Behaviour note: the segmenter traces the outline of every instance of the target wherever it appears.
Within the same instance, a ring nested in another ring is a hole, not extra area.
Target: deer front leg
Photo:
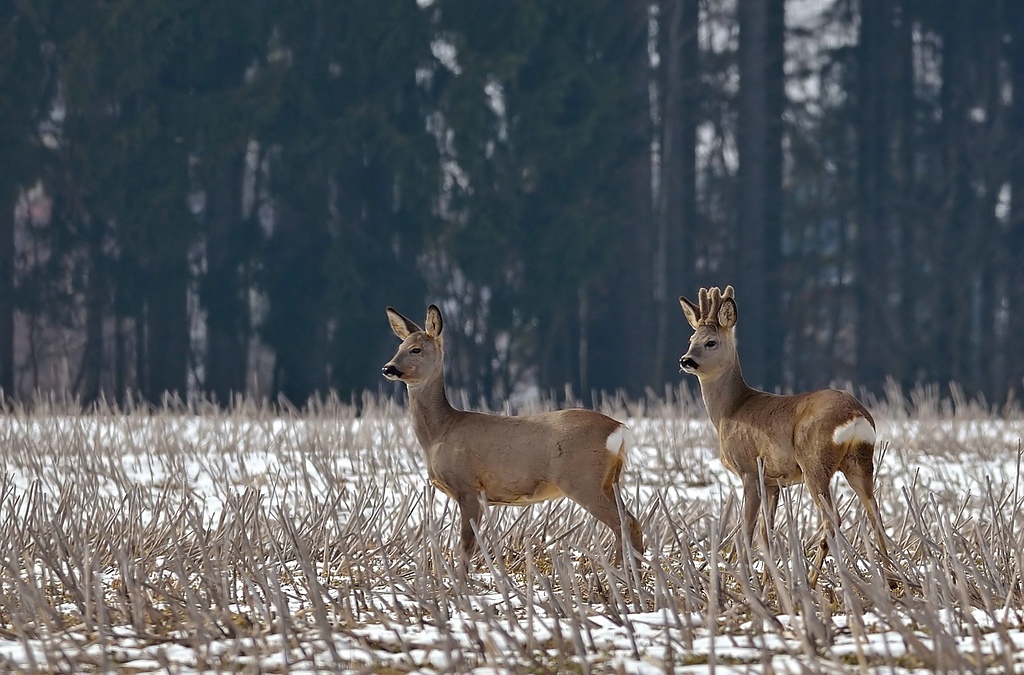
[[[775,484],[765,484],[765,494],[766,500],[764,516],[761,529],[765,545],[767,546],[769,537],[773,531],[779,500],[781,489],[776,482]]]
[[[743,505],[742,522],[743,530],[742,534],[749,547],[753,548],[753,542],[755,527],[761,504],[760,481],[757,473],[747,473],[742,476],[743,488]]]
[[[477,494],[470,493],[461,495],[458,499],[458,504],[460,512],[461,526],[460,530],[461,538],[461,548],[467,559],[472,557],[477,552],[477,540],[474,526],[479,527],[481,508],[481,504]]]
[[[764,486],[764,497],[765,503],[763,517],[761,521],[761,529],[763,546],[766,555],[770,554],[770,546],[769,539],[773,531],[781,488],[778,483],[761,483],[759,479],[759,484]],[[761,574],[761,587],[767,587],[769,580],[769,567],[766,565]]]

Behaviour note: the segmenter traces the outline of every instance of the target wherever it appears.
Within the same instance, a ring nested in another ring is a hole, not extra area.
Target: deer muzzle
[[[382,369],[382,375],[388,379],[396,380],[401,378],[402,372],[392,363],[387,363]]]
[[[700,365],[692,358],[686,355],[685,355],[680,358],[679,363],[681,372],[686,372],[692,374],[696,373]]]

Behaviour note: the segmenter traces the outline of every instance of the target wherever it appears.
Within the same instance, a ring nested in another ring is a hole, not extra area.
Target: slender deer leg
[[[770,548],[769,539],[773,530],[781,488],[777,483],[772,484],[765,481],[764,486],[764,510],[763,517],[761,521],[761,531],[763,544],[766,555],[769,555]],[[761,574],[761,586],[766,587],[769,581],[769,577],[768,566],[766,565]]]
[[[748,544],[752,549],[755,527],[761,505],[761,486],[759,477],[757,473],[749,473],[742,476],[743,488],[743,507],[742,520],[743,530],[742,534]]]
[[[616,498],[615,489],[622,465],[620,461],[608,469],[604,476],[581,472],[569,476],[558,486],[564,495],[580,505],[589,513],[612,530],[616,541],[615,562],[620,564],[623,550],[622,531],[622,524],[619,513],[620,507]],[[642,533],[638,522],[623,504],[621,509],[626,518],[630,542],[636,553],[644,553]]]
[[[642,555],[645,551],[643,539],[642,531],[638,521],[632,514],[625,510],[624,504],[622,507],[628,518],[630,540],[635,552]]]
[[[616,531],[619,547],[621,551],[621,516],[625,515],[627,520],[630,542],[634,552],[642,555],[645,551],[642,532],[639,523],[627,508],[620,495],[616,493],[616,489],[623,464],[619,461],[607,475],[603,484],[603,490],[606,496],[612,501],[616,508],[616,514],[619,518]]]
[[[817,475],[805,475],[805,479],[809,490],[822,515],[821,534],[818,550],[808,580],[811,588],[815,587],[819,575],[823,566],[824,559],[828,552],[828,536],[834,534],[839,516],[834,507],[829,483],[830,473],[823,480]]]
[[[634,551],[639,554],[644,553],[645,549],[643,542],[642,530],[636,518],[630,513],[621,499],[616,499],[613,489],[609,489],[610,495],[616,506],[617,513],[624,514],[627,520],[628,530],[631,545]],[[621,520],[620,522],[620,532],[621,530]]]
[[[742,529],[737,537],[733,552],[728,556],[735,561],[742,560],[744,555],[748,556],[747,560],[752,559],[754,542],[755,528],[761,505],[761,484],[759,474],[755,472],[742,475],[743,491],[742,516]],[[743,548],[740,544],[741,541],[746,542],[747,552],[743,554]]]
[[[765,484],[765,500],[764,518],[761,529],[763,538],[766,546],[774,527],[781,489],[778,484]]]
[[[623,546],[622,535],[622,524],[619,515],[619,507],[613,492],[609,490],[596,508],[591,508],[587,505],[583,506],[597,518],[606,524],[613,530],[616,540],[616,552],[615,559],[617,563],[621,563]],[[634,552],[643,553],[644,549],[641,532],[638,522],[623,506],[621,511],[626,517],[631,546]]]
[[[883,530],[873,489],[873,446],[863,445],[856,449],[856,454],[848,458],[840,469],[863,505],[876,536],[879,549],[883,556],[884,560],[888,565],[889,559]]]
[[[881,522],[877,501],[872,493],[866,497],[862,497],[867,512],[875,530],[878,546],[886,562],[890,562],[890,560],[885,539],[885,534]]]
[[[584,491],[578,491],[572,486],[563,486],[563,493],[577,503],[598,520],[608,526],[615,536],[616,544],[615,562],[620,564],[622,553],[622,525],[619,515],[619,509],[612,488],[600,489],[596,492]],[[631,543],[634,550],[638,553],[643,553],[642,535],[638,522],[623,506],[622,511],[626,515]]]
[[[474,526],[479,527],[479,518],[481,511],[481,506],[479,498],[474,492],[459,497],[458,502],[461,521],[461,547],[467,558],[471,557],[476,553],[477,547],[476,535],[474,531]]]

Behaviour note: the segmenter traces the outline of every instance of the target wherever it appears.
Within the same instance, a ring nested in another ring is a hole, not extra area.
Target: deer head
[[[734,288],[728,285],[723,293],[717,286],[710,289],[700,288],[698,306],[683,297],[679,298],[684,315],[695,332],[690,338],[688,351],[679,359],[681,371],[703,378],[712,378],[734,367],[738,359],[734,329],[737,321],[737,308],[734,298]]]
[[[441,335],[443,326],[440,310],[433,304],[428,309],[424,329],[389,306],[386,311],[392,330],[402,341],[395,355],[382,369],[383,375],[390,380],[403,382],[411,386],[443,376],[443,340]]]

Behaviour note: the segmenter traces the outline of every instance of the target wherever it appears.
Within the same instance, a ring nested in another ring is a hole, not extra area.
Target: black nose
[[[694,370],[698,369],[698,363],[693,359],[685,356],[681,357],[679,362],[681,370],[689,369]]]
[[[401,372],[392,364],[386,364],[382,369],[382,375],[388,376],[401,377]]]

